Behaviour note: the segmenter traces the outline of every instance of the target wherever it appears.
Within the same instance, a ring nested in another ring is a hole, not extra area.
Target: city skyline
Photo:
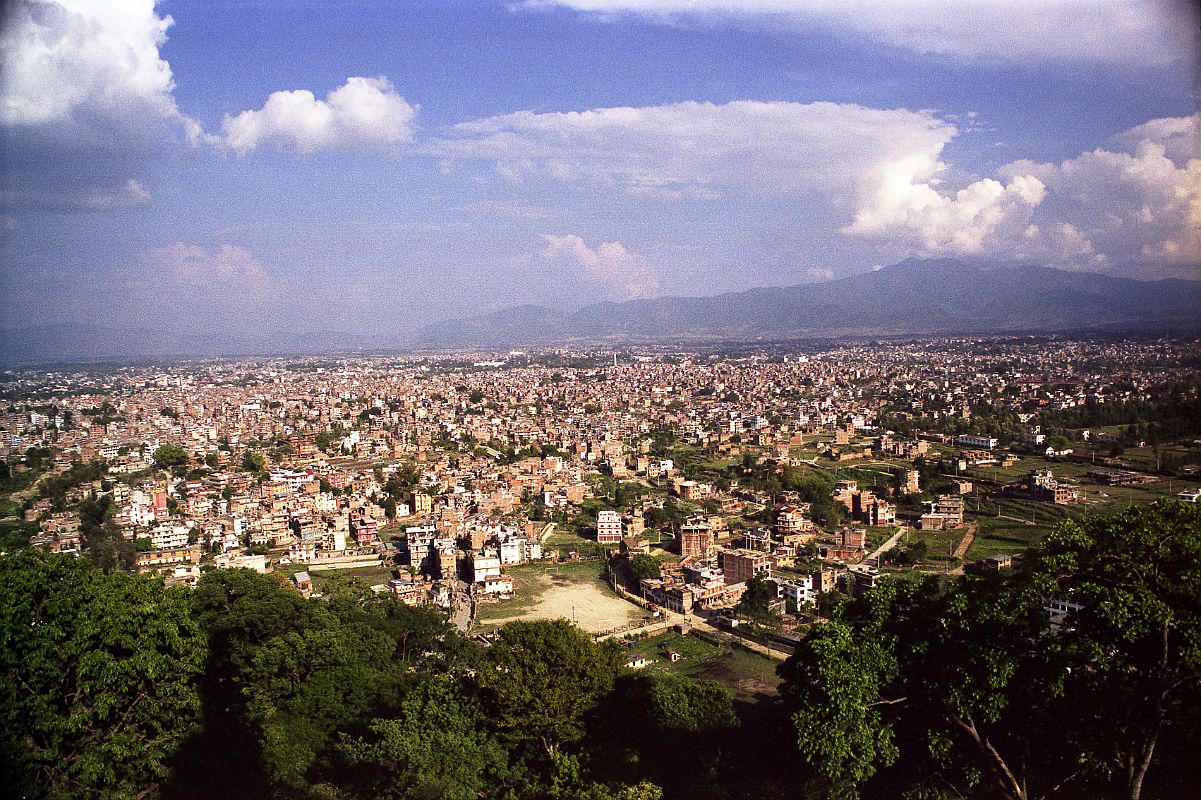
[[[345,4],[16,3],[3,17],[0,106],[3,194],[3,315],[6,327],[79,321],[112,325],[278,333],[292,328],[378,334],[528,302],[569,309],[597,300],[700,294],[843,278],[912,256],[1008,259],[1138,278],[1199,277],[1201,181],[1197,142],[1196,15],[1186,3],[990,3],[826,3],[563,0],[552,2]]]

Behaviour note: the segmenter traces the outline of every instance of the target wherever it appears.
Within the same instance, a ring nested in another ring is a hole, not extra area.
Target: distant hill
[[[1031,265],[967,263],[951,259],[910,259],[890,267],[829,282],[786,287],[767,287],[709,297],[676,297],[593,304],[567,314],[536,306],[521,306],[470,319],[450,320],[420,329],[414,344],[427,347],[500,347],[585,339],[661,339],[949,333],[1037,332],[1095,330],[1142,332],[1201,330],[1201,282],[1172,279],[1145,281]]]
[[[1131,332],[1201,332],[1201,282],[1180,280],[1144,281],[1028,265],[963,263],[957,260],[908,260],[880,270],[824,283],[785,287],[766,287],[708,297],[677,297],[592,304],[570,313],[525,304],[475,318],[452,320],[424,327],[408,338],[401,329],[387,337],[343,331],[285,331],[261,335],[238,330],[199,332],[115,327],[83,323],[0,329],[0,365],[13,365],[249,355],[293,355],[394,350],[405,345],[438,348],[474,347],[491,348],[572,342],[702,339],[817,338],[853,335],[1083,331],[1100,330]]]

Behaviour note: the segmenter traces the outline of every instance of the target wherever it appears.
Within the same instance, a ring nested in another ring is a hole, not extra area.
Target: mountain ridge
[[[508,346],[590,338],[659,338],[841,335],[895,333],[999,333],[1015,331],[1124,330],[1132,331],[1201,331],[1201,282],[1174,278],[1147,281],[1019,263],[965,262],[953,259],[909,259],[880,269],[818,284],[755,288],[705,297],[671,297],[594,303],[570,313],[537,306],[521,306],[518,315],[507,309],[477,317],[445,321],[420,328],[413,343],[425,347]]]

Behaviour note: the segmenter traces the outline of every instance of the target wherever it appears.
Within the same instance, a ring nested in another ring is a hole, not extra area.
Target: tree
[[[886,779],[901,782],[885,794],[897,795],[928,780],[963,796],[981,792],[1013,800],[1112,793],[1138,800],[1165,739],[1174,754],[1201,732],[1196,710],[1201,704],[1201,510],[1174,503],[1060,523],[1010,576],[966,575],[947,588],[932,578],[920,584],[886,581],[854,600],[835,605],[828,625],[815,627],[781,671],[784,695],[792,701],[800,751],[839,796],[852,796],[879,771],[900,759],[905,764]],[[1053,625],[1045,609],[1050,601],[1070,603],[1070,611]],[[1170,764],[1163,764],[1164,781],[1177,779]]]
[[[661,568],[659,562],[653,557],[648,554],[642,553],[634,555],[629,562],[631,574],[635,582],[639,582],[645,579],[659,578],[661,574]]]
[[[584,733],[583,718],[611,688],[621,665],[620,649],[612,643],[595,644],[589,636],[566,620],[524,621],[506,624],[500,631],[500,641],[489,650],[484,666],[477,672],[477,681],[484,695],[487,709],[500,730],[516,740],[527,740],[540,744],[547,756],[553,758],[561,744],[578,740]]]
[[[891,641],[883,637],[880,618],[863,623],[861,632],[843,618],[843,605],[836,605],[828,624],[815,626],[790,658],[778,670],[783,681],[781,692],[795,710],[793,717],[799,751],[830,787],[831,797],[856,797],[858,786],[874,775],[879,767],[893,764],[899,753],[892,728],[884,722],[881,693],[899,671]]]
[[[1055,641],[1072,668],[1064,692],[1077,700],[1072,707],[1080,722],[1068,730],[1087,768],[1104,778],[1122,780],[1127,798],[1140,799],[1159,743],[1174,728],[1187,726],[1199,731],[1197,710],[1201,705],[1201,507],[1177,502],[1162,502],[1153,507],[1132,506],[1120,514],[1062,521],[1047,537],[1031,561],[1030,581],[1034,591],[1077,604],[1064,620]]]
[[[262,472],[265,468],[265,456],[248,450],[244,455],[242,463],[243,469],[254,473]]]
[[[768,608],[778,598],[777,591],[773,582],[758,575],[754,575],[746,583],[746,589],[739,601],[735,611],[751,618],[761,620],[770,619],[773,615]]]
[[[183,448],[179,446],[171,444],[164,444],[156,448],[153,455],[153,459],[156,466],[162,469],[169,469],[188,465],[189,457],[187,451]]]
[[[169,760],[197,721],[200,702],[195,682],[203,667],[206,651],[203,634],[188,613],[186,592],[165,586],[159,579],[116,572],[105,573],[74,557],[24,554],[0,559],[0,688],[0,749],[10,761],[1,772],[7,796],[21,796],[30,790],[56,797],[142,797],[154,792],[169,772]]]
[[[373,720],[366,737],[343,736],[339,750],[347,765],[355,796],[367,798],[394,798],[398,800],[475,800],[488,783],[488,774],[507,762],[507,753],[488,731],[487,721],[476,701],[451,679],[432,678],[424,681],[405,695],[398,717]]]
[[[77,509],[80,519],[80,530],[82,547],[87,556],[97,565],[105,569],[122,568],[131,568],[134,563],[134,544],[124,538],[114,521],[115,505],[110,494],[98,497],[92,495],[79,503]]]

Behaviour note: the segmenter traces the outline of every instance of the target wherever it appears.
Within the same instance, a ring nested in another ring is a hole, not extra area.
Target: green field
[[[1002,525],[994,526],[983,526],[973,541],[966,554],[966,561],[974,561],[998,554],[1013,555],[1024,551],[1036,543],[1046,530],[1036,527],[1013,527]]]
[[[603,546],[597,543],[594,539],[586,538],[560,526],[546,538],[543,544],[546,551],[560,551],[564,553],[571,551],[578,552],[583,558],[594,558],[603,556],[616,546]]]
[[[775,671],[778,662],[740,648],[727,648],[712,644],[693,635],[683,635],[674,632],[635,642],[627,651],[631,658],[640,655],[654,661],[643,671],[668,672],[718,681],[729,688],[739,697],[749,697],[759,694],[775,695],[779,681]],[[666,653],[668,649],[678,652],[684,657],[675,663],[669,661]]]
[[[966,528],[947,530],[910,530],[904,538],[901,545],[912,544],[923,540],[928,546],[927,553],[929,557],[941,557],[945,558],[951,555],[958,546],[966,532]]]
[[[320,594],[332,577],[347,577],[357,579],[369,585],[385,583],[396,576],[395,567],[387,564],[361,566],[345,569],[312,571],[309,564],[276,565],[274,572],[290,577],[299,571],[308,571],[313,583],[313,591]]]

